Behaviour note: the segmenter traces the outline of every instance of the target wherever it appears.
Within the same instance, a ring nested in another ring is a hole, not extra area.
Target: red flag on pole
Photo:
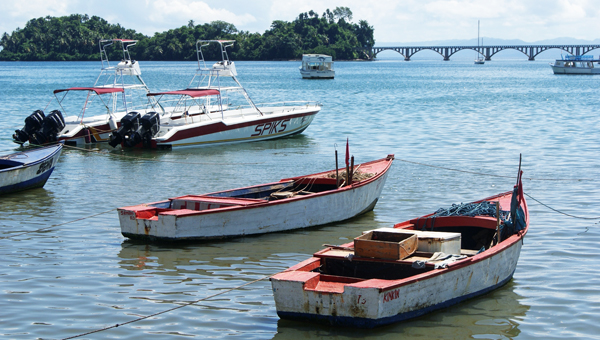
[[[347,137],[346,153],[345,158],[346,167],[347,166],[349,166],[349,141]]]

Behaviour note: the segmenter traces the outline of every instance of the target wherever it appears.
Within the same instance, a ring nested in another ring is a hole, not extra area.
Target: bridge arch
[[[386,50],[392,50],[402,55],[407,62],[411,57],[417,53],[424,50],[431,50],[441,55],[446,60],[459,51],[467,49],[479,51],[484,55],[486,60],[491,60],[492,56],[506,49],[514,49],[526,55],[529,60],[535,60],[536,56],[545,51],[552,49],[560,49],[568,53],[575,55],[583,55],[595,49],[600,48],[600,45],[498,45],[494,46],[416,46],[394,47],[373,47],[372,52],[373,58],[379,53]]]

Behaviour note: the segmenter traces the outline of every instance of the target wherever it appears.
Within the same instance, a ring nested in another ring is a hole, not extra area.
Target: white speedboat
[[[195,146],[264,140],[299,134],[308,127],[321,108],[320,102],[292,102],[261,104],[255,104],[237,78],[237,73],[234,62],[230,61],[226,49],[234,45],[234,40],[199,40],[196,45],[198,60],[198,68],[187,88],[182,90],[148,93],[148,97],[158,97],[157,102],[146,112],[131,112],[120,120],[121,127],[113,132],[109,144],[114,147],[118,146],[127,147],[164,148]],[[212,46],[211,52],[218,51],[220,60],[207,68],[202,48]]]
[[[593,63],[600,63],[600,60],[594,60],[593,56],[583,55],[569,55],[556,60],[554,64],[550,64],[554,74],[600,74],[600,68],[595,68]]]
[[[331,79],[333,79],[335,75],[334,64],[331,56],[320,54],[304,54],[302,60],[302,65],[299,69],[303,79],[304,78]]]
[[[92,87],[74,87],[54,90],[55,99],[43,110],[37,110],[25,119],[25,125],[23,129],[14,131],[13,139],[16,143],[23,144],[27,142],[38,145],[64,140],[67,145],[74,145],[101,142],[108,142],[110,134],[113,130],[118,128],[118,123],[130,110],[137,110],[144,113],[153,99],[146,96],[150,91],[142,79],[139,63],[131,59],[128,49],[136,44],[137,40],[119,39],[100,40],[101,70],[100,74]],[[123,56],[122,60],[115,66],[111,66],[106,48],[116,43],[120,45]],[[69,115],[67,108],[71,107],[79,100],[84,101],[79,113]],[[43,112],[51,110],[48,116]],[[67,96],[70,92],[74,95]]]

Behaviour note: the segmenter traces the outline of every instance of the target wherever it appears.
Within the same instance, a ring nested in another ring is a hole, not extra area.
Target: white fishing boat
[[[382,228],[369,231],[358,237],[353,242],[336,246],[325,245],[325,249],[314,254],[311,258],[275,275],[271,279],[277,314],[282,318],[320,321],[336,325],[370,328],[410,319],[491,291],[505,285],[513,277],[529,222],[527,206],[522,189],[520,170],[517,183],[513,192],[506,192],[468,204],[453,205],[450,209],[441,209],[434,213],[397,224],[392,228]]]
[[[198,62],[198,68],[188,87],[182,90],[148,93],[148,97],[158,97],[157,102],[148,113],[131,112],[121,120],[121,127],[112,133],[110,145],[126,147],[168,148],[257,141],[283,137],[301,133],[307,128],[321,109],[321,105],[316,102],[302,102],[296,101],[277,103],[255,104],[238,80],[235,64],[229,60],[227,49],[235,44],[233,40],[198,40],[196,47]],[[207,51],[214,51],[216,44],[220,61],[207,68],[202,48],[207,46]]]
[[[55,100],[51,101],[44,110],[37,110],[25,119],[25,126],[20,130],[16,130],[13,139],[16,143],[23,144],[27,142],[38,145],[64,140],[67,145],[77,145],[100,142],[108,142],[112,130],[118,128],[119,122],[129,111],[134,110],[145,113],[149,105],[149,97],[146,96],[150,91],[141,77],[141,70],[138,62],[131,59],[128,49],[136,44],[137,40],[119,39],[109,39],[99,41],[101,60],[101,71],[92,87],[74,87],[54,90]],[[110,50],[106,49],[113,44],[119,44],[123,55],[122,60],[112,67],[109,58]],[[80,100],[84,102],[78,113],[70,114],[72,105]],[[53,110],[48,115],[44,114],[49,110]],[[68,97],[68,93],[75,93]]]
[[[352,164],[347,172],[342,169],[284,179],[277,182],[199,195],[187,195],[158,202],[119,208],[118,213],[122,235],[133,240],[152,241],[180,241],[203,240],[267,233],[316,226],[348,219],[373,209],[381,193],[387,176],[387,172],[393,163],[394,156],[389,154],[386,158],[357,165]]]
[[[480,23],[478,19],[478,42],[477,53],[477,57],[474,62],[474,64],[483,64],[485,63],[485,59],[483,54],[481,53],[480,48],[480,40],[479,36],[480,28]]]
[[[595,60],[592,55],[568,55],[556,60],[554,64],[550,64],[554,74],[600,74],[600,68],[594,67],[594,63],[599,64],[600,60],[598,59]]]
[[[53,145],[49,146],[25,150],[7,155],[0,156],[0,194],[4,194],[11,193],[28,189],[43,187],[52,173],[57,163],[61,153],[63,145],[61,142]]]
[[[302,78],[325,79],[332,79],[335,77],[334,64],[332,57],[328,55],[318,54],[304,54],[302,57],[302,64],[299,69],[301,74]]]

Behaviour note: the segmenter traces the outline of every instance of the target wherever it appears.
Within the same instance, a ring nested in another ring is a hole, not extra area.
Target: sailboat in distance
[[[485,59],[483,55],[480,50],[480,40],[479,36],[480,30],[480,22],[478,19],[478,42],[477,53],[477,57],[474,62],[474,64],[483,64],[485,63]]]

